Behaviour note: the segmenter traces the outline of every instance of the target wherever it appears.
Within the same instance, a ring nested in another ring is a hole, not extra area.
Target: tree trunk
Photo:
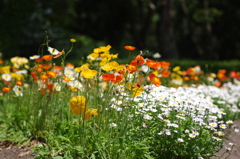
[[[161,6],[159,8],[158,13],[160,14],[161,18],[159,29],[159,39],[161,54],[162,54],[164,58],[173,59],[177,59],[179,58],[178,53],[177,46],[176,46],[174,34],[172,24],[172,18],[171,10],[172,0],[162,0]]]

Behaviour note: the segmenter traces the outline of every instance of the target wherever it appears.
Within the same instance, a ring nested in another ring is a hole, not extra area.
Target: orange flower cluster
[[[199,79],[199,75],[203,74],[202,73],[201,68],[199,65],[194,66],[196,67],[189,67],[187,70],[183,71],[182,70],[183,79],[186,81],[194,80],[192,81],[196,83]]]
[[[218,71],[217,76],[220,81],[224,81],[228,79],[227,75],[226,77],[226,71],[227,73],[226,69],[222,69]]]
[[[164,77],[168,77],[170,74],[169,68],[170,64],[169,62],[165,62],[165,61],[158,62],[151,60],[150,59],[145,62],[145,60],[142,55],[137,55],[134,60],[130,62],[131,63],[127,66],[127,70],[131,71],[129,72],[131,73],[136,72],[140,66],[142,66],[144,64],[151,68],[153,68],[156,72],[160,74],[160,76]],[[155,74],[157,73],[152,73],[147,76],[148,78],[154,85],[159,86],[161,85],[161,81],[159,77]]]
[[[58,66],[53,66],[51,62],[50,63],[51,59],[52,61],[53,55],[45,55],[41,58],[38,58],[34,59],[37,63],[32,69],[32,70],[30,73],[35,82],[40,82],[41,84],[40,88],[39,89],[42,94],[45,94],[46,92],[55,93],[57,92],[53,89],[54,85],[54,84],[50,82],[51,80],[49,79],[57,77],[57,75],[61,75],[63,68],[64,67]],[[50,61],[47,63],[41,63],[44,61]]]

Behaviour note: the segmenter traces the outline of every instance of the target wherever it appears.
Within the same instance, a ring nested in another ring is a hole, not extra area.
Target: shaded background
[[[124,58],[127,53],[123,48],[124,45],[131,45],[136,46],[138,50],[149,51],[149,55],[159,52],[164,59],[191,59],[214,60],[221,60],[240,59],[240,8],[238,0],[97,0],[29,0],[0,0],[0,50],[5,58],[16,56],[23,56],[28,57],[38,53],[38,48],[42,44],[47,31],[50,38],[50,46],[62,51],[63,47],[66,51],[70,46],[69,38],[74,38],[78,40],[69,58],[79,58],[87,55],[92,52],[93,48],[109,44],[113,46],[111,53],[119,53],[119,58]]]

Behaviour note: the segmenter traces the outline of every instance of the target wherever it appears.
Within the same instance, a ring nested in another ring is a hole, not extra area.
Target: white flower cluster
[[[221,137],[224,136],[223,130],[227,128],[229,124],[233,123],[231,120],[227,121],[223,121],[223,116],[226,115],[223,108],[225,107],[233,113],[237,113],[240,112],[240,109],[238,109],[238,105],[240,100],[239,91],[240,93],[240,85],[230,83],[226,83],[223,88],[220,88],[212,86],[201,85],[197,87],[188,87],[170,88],[162,86],[158,87],[151,85],[145,86],[144,89],[149,91],[144,93],[140,96],[138,96],[133,99],[137,104],[135,107],[135,115],[130,118],[134,120],[134,117],[141,117],[144,123],[141,126],[145,128],[149,126],[149,123],[159,121],[163,123],[161,131],[155,132],[159,135],[170,135],[174,133],[179,133],[181,125],[181,120],[183,121],[187,119],[193,122],[195,126],[189,130],[187,128],[183,133],[190,138],[197,138],[200,134],[198,127],[204,127],[204,129],[215,132],[213,138],[217,141],[221,141]],[[118,112],[118,104],[121,103],[114,99],[114,103],[117,103],[111,108],[115,108]],[[178,138],[177,141],[179,142],[183,142],[186,140],[182,138]],[[170,117],[174,114],[175,116],[174,120]]]

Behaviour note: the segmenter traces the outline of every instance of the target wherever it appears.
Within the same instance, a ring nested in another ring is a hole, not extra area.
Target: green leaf
[[[61,156],[55,156],[57,157],[53,157],[53,159],[63,159],[63,157]]]

